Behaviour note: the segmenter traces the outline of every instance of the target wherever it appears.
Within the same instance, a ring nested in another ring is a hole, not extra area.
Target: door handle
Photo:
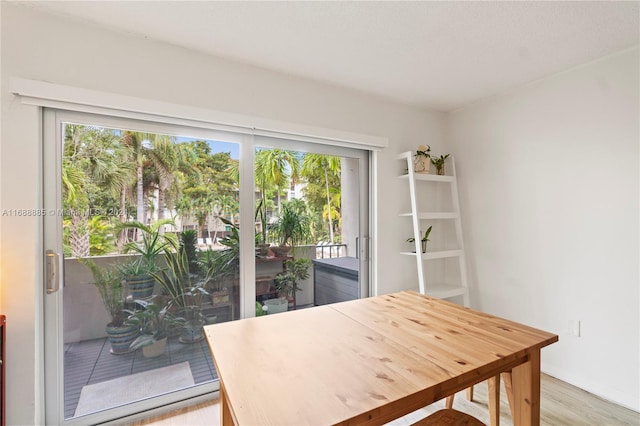
[[[360,251],[359,241],[360,237],[356,237],[355,241],[356,249],[356,258],[358,259],[360,258],[360,254],[359,249]]]
[[[47,250],[45,254],[46,264],[45,277],[46,289],[46,293],[49,294],[53,293],[59,290],[60,286],[60,277],[61,266],[60,264],[61,258],[58,253],[57,253],[52,250]]]

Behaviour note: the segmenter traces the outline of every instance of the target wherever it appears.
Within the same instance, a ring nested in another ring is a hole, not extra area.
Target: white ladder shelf
[[[401,254],[415,257],[417,266],[419,291],[424,294],[439,298],[446,298],[462,296],[464,305],[469,307],[469,294],[467,280],[465,255],[458,194],[454,158],[448,157],[447,168],[452,171],[452,175],[441,175],[418,173],[414,171],[413,152],[406,152],[398,155],[398,159],[406,161],[407,173],[398,177],[408,182],[411,205],[411,212],[400,214],[401,217],[410,217],[412,221],[415,251],[407,252],[401,252]],[[452,249],[436,251],[429,251],[428,246],[426,252],[422,254],[421,245],[421,236],[420,225],[439,220],[450,220],[454,222],[456,242],[456,248]],[[424,181],[441,183],[450,185],[452,211],[419,211],[417,195],[419,183]],[[446,283],[434,284],[425,282],[426,263],[431,260],[457,257],[458,261],[460,282],[454,284]]]

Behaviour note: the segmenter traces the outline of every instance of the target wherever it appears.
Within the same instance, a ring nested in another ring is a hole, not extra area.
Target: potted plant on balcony
[[[181,335],[179,340],[183,343],[193,343],[204,339],[203,327],[205,320],[202,311],[203,298],[209,294],[205,288],[205,281],[198,276],[190,273],[187,256],[184,250],[173,252],[165,250],[166,267],[152,274],[155,280],[161,287],[163,291],[169,298],[169,307],[175,307],[177,316],[181,317],[184,321]]]
[[[293,246],[303,241],[309,236],[310,230],[310,221],[309,217],[304,210],[304,205],[298,205],[293,200],[289,202],[283,203],[281,212],[273,224],[269,227],[280,240],[280,245],[273,248],[277,256],[287,256]]]
[[[142,348],[143,356],[147,358],[160,356],[164,353],[167,339],[172,330],[182,326],[183,320],[175,316],[169,311],[168,306],[162,306],[151,301],[141,300],[134,301],[141,308],[134,311],[126,310],[129,314],[126,324],[132,325],[139,331],[139,335],[130,345],[130,350],[136,350]]]
[[[163,226],[168,225],[176,226],[171,219],[163,219],[151,225],[145,225],[139,222],[134,221],[121,223],[115,228],[116,232],[123,229],[127,230],[132,229],[136,230],[141,236],[140,241],[133,241],[125,245],[125,252],[132,252],[136,253],[140,256],[132,259],[120,267],[120,271],[129,290],[130,296],[134,299],[147,299],[153,295],[154,281],[152,273],[157,270],[157,258],[168,247],[174,248],[178,246],[174,235],[162,233]]]
[[[230,289],[237,280],[239,273],[240,243],[239,238],[239,229],[235,224],[228,220],[221,217],[221,221],[230,229],[230,234],[219,240],[219,243],[225,247],[223,250],[214,251],[208,250],[200,255],[200,268],[204,276],[204,281],[207,289],[211,295],[211,301],[213,306],[229,303],[230,299]],[[256,234],[256,243],[257,239],[258,234]]]
[[[311,266],[311,260],[304,258],[286,260],[286,270],[276,275],[274,279],[275,286],[281,300],[286,300],[287,302],[286,306],[293,302],[294,306],[296,292],[301,290],[297,282],[307,279],[310,275],[309,270]],[[268,299],[265,303],[269,306],[269,311],[271,314],[274,307],[278,311],[278,306],[273,306],[274,304],[279,305],[283,302],[270,302]]]
[[[136,327],[124,323],[127,317],[124,311],[124,294],[122,282],[120,274],[115,269],[103,269],[98,267],[92,259],[79,259],[79,262],[89,268],[93,276],[93,280],[92,284],[96,287],[100,295],[103,305],[110,316],[111,320],[106,326],[106,332],[110,341],[112,354],[121,354],[128,353],[131,342],[136,338],[138,332]]]
[[[118,265],[118,270],[128,289],[129,296],[132,300],[145,299],[149,299],[153,293],[155,282],[150,272],[156,268],[143,261],[141,257],[132,257],[126,262]]]

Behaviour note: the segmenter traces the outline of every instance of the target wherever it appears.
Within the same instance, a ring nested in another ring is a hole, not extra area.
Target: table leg
[[[489,403],[490,425],[493,426],[499,426],[500,418],[500,374],[488,379],[488,397]]]
[[[445,406],[447,409],[451,409],[453,408],[454,398],[455,394],[447,397],[445,402]]]
[[[529,360],[523,364],[512,369],[512,381],[513,405],[512,410],[514,426],[539,426],[540,422],[540,350],[534,350],[529,355]]]
[[[220,426],[232,426],[234,425],[226,392],[222,381],[220,381],[219,398],[220,396]]]
[[[510,413],[513,420],[514,415],[513,410],[514,402],[512,387],[512,375],[511,371],[507,371],[502,373],[502,378],[505,385],[506,392],[510,411]]]

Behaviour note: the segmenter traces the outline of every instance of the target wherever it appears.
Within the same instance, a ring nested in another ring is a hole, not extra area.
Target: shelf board
[[[454,250],[428,251],[425,253],[421,253],[421,258],[424,260],[439,259],[443,258],[458,257],[463,254],[463,250],[456,249]],[[416,256],[416,252],[400,252],[404,255]]]
[[[455,182],[455,177],[448,175],[424,174],[418,173],[414,173],[414,177],[416,181],[424,181],[443,182],[447,182],[451,183]],[[399,176],[400,179],[408,179],[410,175],[404,174]]]
[[[422,212],[417,215],[418,219],[423,220],[449,219],[458,219],[459,215],[455,212]],[[414,215],[411,213],[403,213],[398,216],[405,217],[411,217]]]
[[[433,284],[425,283],[425,290],[427,295],[441,299],[446,298],[465,295],[467,293],[468,289],[460,285],[442,284]]]

